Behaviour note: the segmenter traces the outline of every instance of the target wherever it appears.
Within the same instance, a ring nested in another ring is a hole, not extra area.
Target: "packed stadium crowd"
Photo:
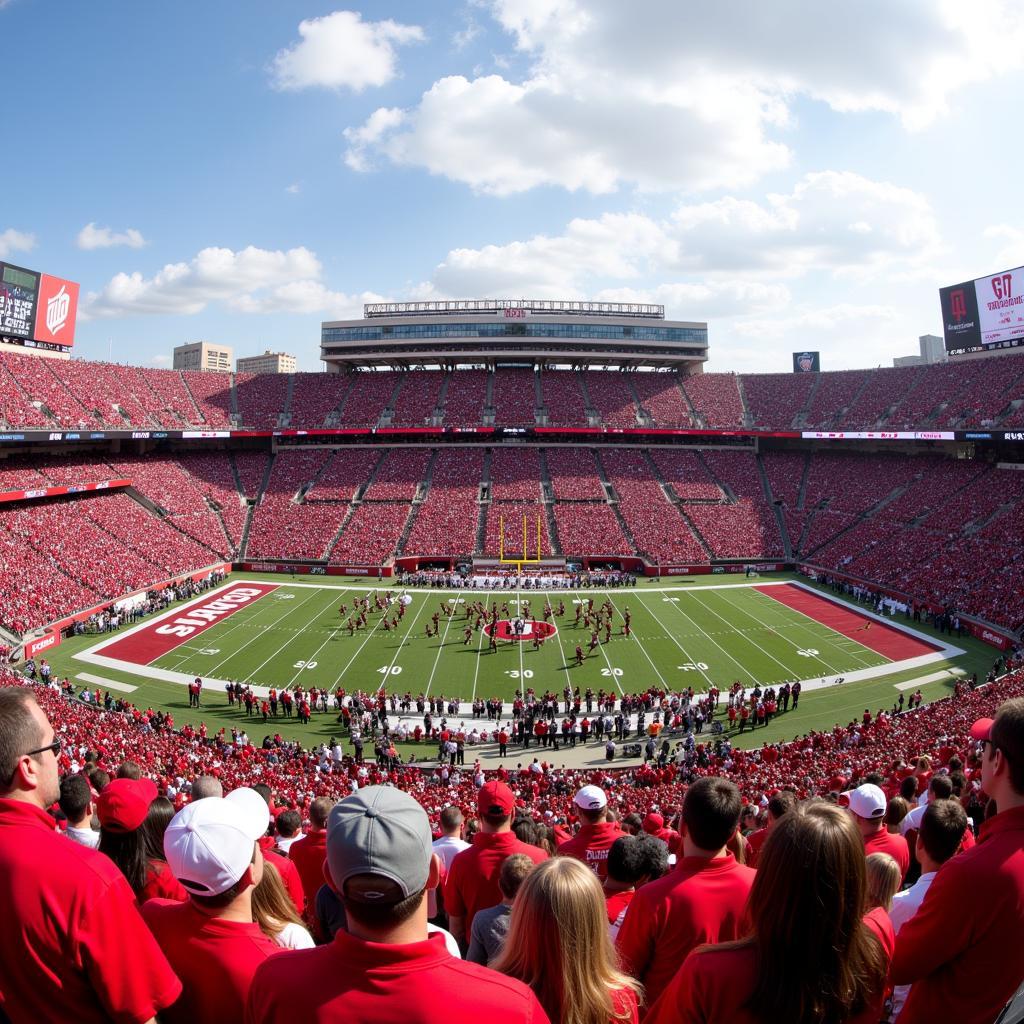
[[[705,744],[700,761],[646,765],[630,770],[569,770],[539,759],[489,772],[446,773],[398,763],[366,765],[276,740],[258,747],[175,727],[169,715],[118,701],[89,705],[65,695],[58,680],[33,684],[5,671],[0,688],[0,977],[1,1012],[10,1020],[244,1021],[448,1021],[487,1011],[524,1022],[711,1021],[991,1022],[1022,981],[1024,874],[1024,670],[1013,664],[1002,678],[911,711],[868,713],[860,720],[747,752]]]

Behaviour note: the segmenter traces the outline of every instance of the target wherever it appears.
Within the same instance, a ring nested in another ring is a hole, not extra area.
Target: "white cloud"
[[[480,36],[481,30],[479,26],[474,19],[469,18],[463,28],[452,35],[452,44],[456,50],[462,50]]]
[[[0,258],[5,258],[18,251],[27,252],[35,248],[36,240],[33,234],[19,231],[12,228],[9,228],[0,233]]]
[[[360,128],[346,128],[343,134],[350,144],[345,156],[345,163],[353,170],[362,172],[370,169],[371,163],[368,151],[390,131],[398,127],[404,119],[404,112],[398,108],[378,108]]]
[[[992,259],[992,265],[996,272],[1005,268],[1012,268],[1020,265],[1024,256],[1024,230],[1018,227],[1004,223],[990,226],[984,230],[983,235],[986,239],[994,239],[1000,244]]]
[[[91,319],[153,314],[166,315],[191,315],[201,312],[211,303],[219,303],[236,312],[252,313],[337,311],[355,309],[360,301],[329,290],[321,282],[322,267],[315,253],[303,247],[286,250],[265,250],[250,246],[236,252],[226,248],[205,248],[190,261],[168,264],[149,279],[137,272],[116,274],[100,292],[89,294],[83,306],[84,318]]]
[[[814,270],[863,275],[886,269],[915,267],[939,250],[942,241],[928,201],[911,190],[848,173],[825,171],[804,175],[788,194],[773,194],[758,202],[727,197],[710,203],[681,205],[667,218],[659,220],[642,213],[607,214],[595,219],[574,218],[559,235],[540,235],[499,245],[451,250],[431,275],[434,286],[444,294],[462,296],[517,294],[541,298],[591,296],[596,288],[670,275],[694,274],[731,280],[738,272],[748,277],[793,278]]]
[[[84,250],[91,250],[121,246],[138,249],[143,247],[148,243],[137,229],[129,228],[119,234],[108,227],[97,227],[94,222],[89,222],[79,233],[76,240],[77,247]]]
[[[150,366],[158,368],[169,368],[172,363],[172,357],[165,354],[156,354],[151,357],[149,361]]]
[[[843,113],[878,111],[898,116],[909,129],[928,125],[947,111],[960,89],[1024,65],[1024,12],[1008,0],[903,0],[868,0],[840,6],[812,0],[706,5],[667,0],[492,0],[491,8],[500,26],[511,34],[528,69],[523,76],[445,77],[432,84],[416,105],[350,150],[349,165],[363,171],[372,166],[369,149],[398,164],[422,167],[485,192],[503,196],[546,184],[604,194],[625,184],[649,190],[737,188],[787,164],[790,158],[785,136],[796,100],[809,97]]]
[[[424,41],[425,36],[420,26],[399,24],[391,20],[364,22],[357,11],[337,11],[325,16],[301,21],[298,28],[301,40],[276,54],[271,70],[275,87],[284,90],[298,90],[315,87],[334,89],[347,88],[359,93],[368,87],[379,87],[392,80],[397,73],[396,46]]]
[[[302,189],[301,183],[296,182],[290,184],[285,188],[285,192],[290,195],[296,195],[301,193]]]

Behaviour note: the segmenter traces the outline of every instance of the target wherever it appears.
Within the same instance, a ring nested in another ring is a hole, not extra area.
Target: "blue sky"
[[[709,321],[712,370],[786,370],[793,349],[820,348],[825,369],[878,365],[914,351],[918,334],[939,331],[938,287],[1024,263],[1024,222],[1019,211],[1019,98],[1024,92],[1024,22],[1019,3],[867,0],[838,6],[814,0],[741,0],[713,5],[661,0],[474,0],[458,3],[368,3],[358,7],[257,0],[166,5],[0,0],[9,132],[0,221],[0,258],[78,281],[83,285],[76,355],[166,366],[172,345],[201,338],[233,344],[237,356],[272,348],[295,352],[303,369],[317,369],[320,320],[358,315],[365,300],[458,297],[632,298],[663,303],[672,318]]]

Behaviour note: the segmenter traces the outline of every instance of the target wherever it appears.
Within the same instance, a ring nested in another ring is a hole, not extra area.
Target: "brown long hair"
[[[888,971],[882,946],[861,919],[867,908],[866,864],[861,837],[848,813],[822,800],[802,805],[777,820],[761,851],[748,908],[753,933],[742,941],[703,948],[713,951],[751,945],[756,951],[756,981],[746,1008],[761,1019],[799,1024],[838,1024],[863,1011],[882,991]],[[802,964],[800,972],[792,972],[792,963]]]
[[[268,861],[264,861],[262,880],[254,889],[252,895],[252,907],[253,919],[267,936],[273,939],[290,923],[302,925],[302,920],[297,913],[276,867]]]
[[[602,889],[595,874],[574,858],[558,857],[542,863],[527,875],[513,903],[509,932],[503,949],[491,967],[522,981],[533,990],[550,1019],[565,1024],[604,1024],[617,1019],[629,1020],[628,1014],[617,1016],[611,993],[628,989],[639,996],[642,987],[619,970],[610,938]]]

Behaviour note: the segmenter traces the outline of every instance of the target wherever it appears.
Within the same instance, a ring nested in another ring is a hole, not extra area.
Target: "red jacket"
[[[917,914],[900,928],[890,980],[896,984],[913,984],[900,1017],[901,1024],[947,1020],[963,1024],[988,1024],[997,1016],[1024,976],[1021,954],[1024,939],[1024,806],[1001,812],[983,824],[976,847],[959,853],[940,868]]]

